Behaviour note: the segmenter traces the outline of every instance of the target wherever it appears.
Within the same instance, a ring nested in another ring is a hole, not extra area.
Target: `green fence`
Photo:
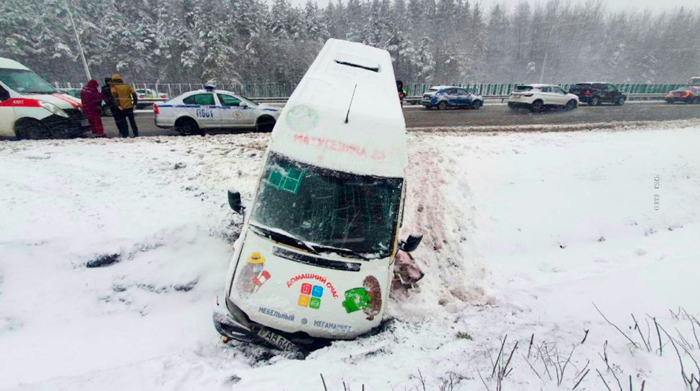
[[[217,88],[234,92],[253,98],[288,98],[297,86],[293,83],[250,83],[252,84],[218,85]],[[154,90],[160,93],[166,93],[171,97],[177,96],[183,93],[204,88],[201,83],[144,83],[138,82],[133,84],[137,90],[144,89]],[[471,92],[486,96],[508,96],[518,83],[500,84],[471,84],[457,83],[451,85],[467,89]],[[687,84],[615,84],[617,88],[626,93],[635,94],[662,94],[684,86]],[[409,97],[421,96],[432,86],[437,84],[415,83],[405,83],[403,87],[407,89]],[[63,88],[82,88],[82,83],[55,82],[56,87]],[[570,84],[558,84],[564,89],[568,91]]]

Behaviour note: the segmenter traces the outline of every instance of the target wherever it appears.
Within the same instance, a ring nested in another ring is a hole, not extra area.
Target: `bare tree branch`
[[[483,384],[487,391],[491,391],[490,390],[483,378],[478,368],[477,367],[477,372],[480,378],[481,379]]]
[[[496,369],[497,365],[501,359],[501,356],[508,336],[506,334],[502,342],[502,344],[497,357],[496,362],[493,367],[492,374],[491,376],[493,377],[496,372]]]
[[[631,314],[632,317],[635,325],[635,329],[639,332],[640,337],[642,340],[648,352],[651,352],[651,348],[648,342],[644,337],[639,326],[634,314]]]
[[[572,390],[575,390],[578,386],[584,379],[586,376],[590,371],[590,369],[588,369],[579,380],[574,386]]]
[[[535,373],[540,380],[544,382],[544,381],[537,371],[535,369],[533,366],[525,356],[521,354],[534,373]]]
[[[593,301],[593,305],[601,316],[605,319],[606,322],[615,328],[631,343],[636,347],[639,347],[637,343],[635,342],[624,333],[619,327],[614,324],[609,320],[607,318],[600,310]]]
[[[585,343],[590,330],[591,329],[585,329],[584,332],[585,332],[583,340],[582,339],[581,344],[584,344]]]
[[[597,368],[596,370],[599,375],[601,379],[604,383],[608,391],[612,391],[611,389],[605,380],[603,376],[599,370]]]

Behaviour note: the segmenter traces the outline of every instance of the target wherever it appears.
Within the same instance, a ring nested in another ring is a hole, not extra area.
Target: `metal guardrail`
[[[435,85],[453,85],[481,95],[488,99],[506,99],[516,86],[523,83],[497,83],[493,84],[483,83],[466,84],[462,83],[405,83],[404,87],[408,92],[406,102],[411,103],[417,102],[423,94]],[[218,89],[231,91],[249,97],[254,101],[269,103],[273,102],[284,103],[297,85],[292,83],[250,83],[252,84],[217,85]],[[618,89],[627,94],[631,100],[646,99],[656,99],[663,98],[665,93],[682,87],[687,84],[614,84]],[[132,84],[136,90],[146,89],[168,94],[169,97],[174,97],[186,92],[203,89],[204,85],[200,83],[139,83]],[[83,83],[55,82],[54,85],[58,88],[81,88]],[[139,100],[149,106],[165,100],[152,98]],[[558,84],[567,91],[572,84]]]

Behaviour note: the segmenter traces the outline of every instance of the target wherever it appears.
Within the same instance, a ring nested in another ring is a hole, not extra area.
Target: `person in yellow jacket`
[[[132,132],[134,137],[138,137],[138,129],[134,115],[134,108],[136,107],[138,100],[137,94],[131,85],[125,84],[119,74],[114,74],[112,77],[111,91],[116,109],[113,114],[121,137],[129,137],[129,131],[126,119],[131,125]]]

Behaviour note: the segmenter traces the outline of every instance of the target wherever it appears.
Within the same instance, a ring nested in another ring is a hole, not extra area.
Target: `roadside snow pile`
[[[268,138],[264,135],[0,143],[0,334],[0,388],[93,390],[160,389],[322,390],[321,373],[330,390],[342,389],[343,382],[358,390],[414,389],[424,380],[429,391],[452,382],[454,390],[483,389],[482,379],[494,391],[501,372],[503,390],[572,389],[579,380],[578,390],[618,389],[616,377],[627,390],[631,375],[634,389],[664,390],[683,389],[678,356],[684,360],[686,375],[700,376],[689,354],[700,360],[700,342],[695,338],[692,320],[700,311],[696,287],[700,230],[700,127],[683,129],[549,133],[467,134],[463,135],[416,133],[409,137],[410,157],[409,191],[402,237],[416,231],[426,235],[415,256],[426,274],[417,292],[390,302],[390,320],[379,335],[341,342],[312,353],[306,360],[290,360],[262,348],[236,344],[222,345],[211,322],[211,302],[223,284],[238,226],[226,203],[225,190],[231,186],[242,191],[244,203],[249,202]],[[656,326],[648,314],[659,322],[663,349],[661,357]],[[594,303],[622,332],[605,322]],[[635,315],[642,332],[636,330],[630,313]]]

